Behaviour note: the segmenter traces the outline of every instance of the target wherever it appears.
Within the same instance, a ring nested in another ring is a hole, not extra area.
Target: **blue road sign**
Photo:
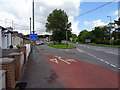
[[[30,34],[30,40],[37,40],[37,34]]]

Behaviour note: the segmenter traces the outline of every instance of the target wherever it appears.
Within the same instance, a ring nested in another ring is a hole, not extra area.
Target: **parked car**
[[[43,45],[45,43],[37,43],[37,45]]]

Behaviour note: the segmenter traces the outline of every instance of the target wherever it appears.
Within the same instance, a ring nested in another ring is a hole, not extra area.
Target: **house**
[[[12,46],[12,29],[10,28],[5,28],[1,26],[0,27],[0,48],[2,49],[6,49],[10,47],[11,44]]]
[[[23,43],[23,41],[22,34],[18,33],[18,31],[13,31],[12,38],[12,43],[13,47],[16,47],[16,45],[22,45]]]
[[[17,45],[30,44],[30,39],[26,37],[22,34],[20,33],[17,32],[19,31],[13,31],[12,38],[12,43],[13,47],[17,47],[15,46]]]

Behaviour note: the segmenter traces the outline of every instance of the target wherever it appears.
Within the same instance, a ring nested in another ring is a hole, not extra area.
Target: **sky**
[[[69,22],[73,23],[72,24],[71,28],[73,33],[78,35],[80,32],[81,31],[85,29],[89,31],[91,31],[94,27],[98,26],[102,26],[107,24],[110,22],[110,18],[106,16],[111,16],[113,22],[118,16],[118,1],[120,0],[115,0],[116,1],[108,5],[98,9],[92,12],[86,14],[82,16],[78,16],[88,11],[96,8],[97,7],[107,3],[113,1],[113,0],[99,0],[99,3],[98,0],[35,0],[35,29],[36,33],[41,35],[45,34],[49,34],[47,33],[46,32],[45,23],[47,22],[47,18],[50,13],[55,9],[60,9],[64,10],[67,14],[69,18]],[[31,33],[29,31],[30,19],[28,18],[32,17],[32,0],[0,0],[0,26],[7,27],[11,26],[20,33],[27,34]]]

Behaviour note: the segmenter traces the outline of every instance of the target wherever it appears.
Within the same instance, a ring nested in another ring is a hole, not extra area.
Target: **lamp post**
[[[110,46],[111,44],[111,16],[106,16],[110,18]]]

